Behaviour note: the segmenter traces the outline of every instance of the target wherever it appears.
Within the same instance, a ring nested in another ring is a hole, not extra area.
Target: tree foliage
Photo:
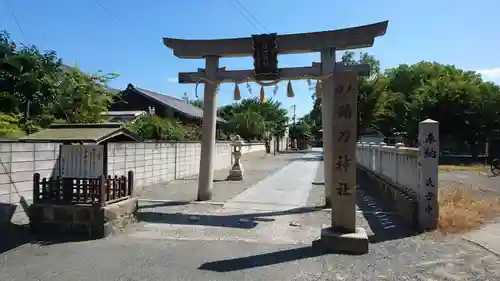
[[[440,136],[442,140],[467,143],[472,149],[476,143],[495,138],[500,138],[500,87],[484,80],[476,72],[460,70],[456,66],[424,61],[411,65],[404,64],[382,71],[378,60],[366,53],[345,52],[341,60],[347,64],[369,64],[371,71],[371,76],[359,78],[358,101],[358,133],[375,128],[387,136],[404,133],[410,145],[415,143],[418,132],[418,122],[430,118],[440,122]],[[0,136],[18,136],[36,131],[55,122],[88,123],[101,122],[100,112],[107,110],[114,99],[119,97],[108,92],[106,86],[117,74],[86,74],[75,68],[65,67],[54,51],[42,52],[34,46],[16,45],[6,32],[0,32]],[[219,108],[219,116],[228,121],[223,127],[224,134],[236,133],[248,140],[264,138],[266,132],[282,137],[288,122],[287,112],[278,101],[269,100],[262,104],[256,99],[247,99]],[[164,119],[154,116],[146,116],[129,126],[143,137],[168,140],[199,139],[199,126],[186,126],[172,119]],[[321,137],[319,131],[322,127],[321,110],[321,100],[314,97],[314,108],[296,123],[291,130],[292,137]],[[186,101],[202,108],[203,101]]]
[[[386,134],[392,134],[396,132],[405,132],[410,140],[416,140],[418,132],[418,122],[430,118],[440,122],[440,136],[445,139],[465,142],[472,146],[474,143],[483,141],[489,138],[500,137],[500,88],[495,84],[483,81],[480,75],[472,71],[466,71],[459,69],[452,65],[445,65],[434,62],[421,62],[413,65],[401,65],[395,68],[386,70],[383,77],[378,82],[376,90],[381,97],[378,106],[372,111],[373,119],[373,124]]]
[[[99,73],[95,75],[88,75],[75,68],[64,66],[61,60],[54,51],[42,52],[34,46],[17,46],[10,38],[8,33],[0,31],[0,110],[3,114],[1,119],[17,129],[8,129],[1,134],[17,136],[17,130],[29,133],[47,126],[51,123],[64,121],[68,122],[89,123],[100,122],[100,113],[107,110],[114,97],[106,91],[106,84],[118,75]]]
[[[313,134],[313,129],[314,123],[307,119],[302,118],[295,124],[291,126],[290,127],[289,135],[291,139],[311,139]]]
[[[19,117],[14,115],[8,114],[0,113],[0,137],[20,137],[25,135],[25,131],[21,128],[19,126]]]
[[[188,101],[190,104],[200,108],[203,109],[204,105],[203,100],[197,99],[195,100],[190,100]]]
[[[50,111],[54,114],[55,118],[67,118],[72,123],[93,123],[100,122],[101,118],[100,114],[108,109],[112,102],[119,97],[111,95],[106,88],[107,83],[117,76],[114,74],[106,74],[100,73],[92,75],[86,74],[75,68],[71,68],[66,71],[64,76],[59,81],[59,86],[56,92],[57,102],[51,106]]]
[[[192,126],[184,125],[176,119],[164,119],[155,115],[147,115],[140,118],[134,122],[128,125],[128,129],[136,133],[144,139],[167,140],[174,140],[178,141],[183,140],[199,140],[201,135],[198,127],[193,125]]]
[[[480,75],[472,71],[466,71],[459,69],[452,65],[446,65],[435,62],[427,62],[423,61],[412,65],[402,64],[394,68],[387,69],[381,73],[379,62],[372,56],[362,52],[357,60],[354,53],[346,52],[341,58],[346,64],[365,63],[371,66],[371,77],[359,78],[358,101],[358,128],[360,132],[370,129],[380,130],[384,135],[389,136],[399,133],[403,133],[410,144],[414,144],[418,136],[418,123],[428,118],[440,121],[440,137],[445,140],[468,143],[472,147],[475,143],[484,141],[488,139],[500,137],[500,87],[492,83],[483,81]],[[303,118],[314,130],[321,128],[321,101],[316,98],[312,111]]]
[[[283,136],[285,132],[288,119],[287,115],[288,113],[286,109],[283,109],[280,102],[271,99],[261,104],[257,98],[253,98],[251,99],[243,99],[241,102],[223,106],[219,110],[219,116],[229,122],[224,125],[224,131],[229,134],[233,133],[238,134],[243,138],[248,140],[261,139],[265,138],[265,133],[268,132],[273,135],[279,136]]]

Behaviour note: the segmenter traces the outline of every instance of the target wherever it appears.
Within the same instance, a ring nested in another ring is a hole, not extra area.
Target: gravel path
[[[476,246],[453,237],[411,236],[397,235],[397,227],[386,230],[377,227],[377,221],[371,221],[369,214],[358,213],[358,225],[366,227],[371,241],[369,254],[357,256],[324,253],[311,242],[318,237],[321,225],[329,223],[329,211],[310,208],[287,213],[219,214],[221,206],[210,204],[192,204],[165,206],[143,204],[141,212],[157,213],[156,222],[144,222],[122,234],[102,240],[48,245],[28,244],[0,256],[0,280],[18,281],[31,281],[100,280],[104,281],[119,280],[219,280],[307,280],[311,281],[334,280],[466,280],[496,280],[500,274],[500,259]],[[316,202],[317,197],[308,202]],[[193,215],[198,215],[197,219],[193,219]]]
[[[180,202],[141,202],[140,213],[141,222],[124,233],[101,240],[47,245],[27,244],[0,255],[0,280],[19,281],[110,280],[218,280],[308,280],[312,281],[333,280],[471,280],[497,280],[500,275],[500,258],[472,244],[453,236],[445,237],[434,235],[413,235],[399,220],[366,191],[368,182],[359,177],[357,225],[366,228],[371,242],[369,254],[357,256],[324,253],[312,242],[319,237],[321,226],[330,222],[330,211],[315,207],[324,204],[324,185],[313,185],[307,200],[307,206],[286,211],[257,212],[252,210],[240,210],[234,213],[222,212],[222,204],[206,203],[187,204]],[[249,171],[254,171],[255,183],[260,181],[256,175],[259,165],[270,165],[270,159],[264,159]],[[273,157],[277,163],[280,158],[282,167],[298,155]],[[314,182],[322,181],[322,164],[321,162]],[[225,190],[213,188],[220,201],[227,200],[228,196],[217,195]],[[191,200],[195,190],[192,186],[191,192],[181,194]],[[246,187],[234,187],[242,190],[254,184],[245,184]],[[389,212],[384,218],[377,215],[383,212]]]
[[[447,255],[439,254],[431,247],[435,244],[428,242],[424,245],[393,244],[372,246],[370,253],[364,256],[326,255],[317,249],[308,245],[260,244],[237,241],[191,241],[169,240],[140,240],[122,236],[105,241],[43,246],[35,246],[11,253],[7,258],[0,260],[0,280],[18,281],[63,281],[70,280],[93,281],[130,280],[145,281],[168,280],[221,280],[307,280],[311,281],[334,280],[450,280],[455,281],[497,280],[500,273],[494,263],[497,259],[471,247],[450,244],[445,246],[448,251]],[[439,242],[439,249],[444,248]]]
[[[475,171],[476,172],[460,171],[453,171],[449,172],[440,172],[439,177],[440,183],[441,181],[441,186],[446,187],[456,185],[464,186],[481,192],[487,195],[500,196],[500,177],[493,177],[488,174]]]

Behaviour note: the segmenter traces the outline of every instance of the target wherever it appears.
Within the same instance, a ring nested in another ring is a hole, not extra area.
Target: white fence
[[[414,194],[417,199],[418,205],[418,225],[424,229],[434,229],[437,227],[438,215],[438,204],[437,200],[438,188],[438,169],[439,147],[439,123],[433,120],[428,119],[419,123],[419,148],[405,147],[403,143],[398,143],[394,146],[389,146],[384,143],[377,144],[373,143],[358,143],[356,156],[358,165],[363,167],[370,172],[380,176],[399,188]]]
[[[376,144],[374,143],[358,142],[357,147],[357,163],[379,175],[381,175],[389,179],[416,194],[418,194],[419,182],[418,152],[418,148],[406,147],[401,143],[399,143],[394,146],[389,146],[384,143]]]

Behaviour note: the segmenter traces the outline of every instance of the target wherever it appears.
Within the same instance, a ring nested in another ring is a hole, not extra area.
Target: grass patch
[[[453,234],[462,233],[478,229],[487,222],[494,218],[496,215],[500,214],[500,199],[495,196],[480,195],[478,191],[471,186],[469,187],[462,184],[450,184],[450,186],[444,186],[440,187],[439,197],[439,223],[438,228],[441,233],[448,234]]]
[[[439,167],[439,171],[442,172],[449,172],[460,171],[479,172],[487,172],[489,169],[489,167],[485,165],[479,164],[475,164],[473,165],[440,165]]]

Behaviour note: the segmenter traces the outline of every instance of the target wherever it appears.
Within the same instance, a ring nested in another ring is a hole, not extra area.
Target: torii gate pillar
[[[217,108],[216,110],[218,84],[214,83],[206,83],[204,87],[204,97],[203,101],[204,107],[203,113],[202,134],[201,146],[200,167],[198,181],[198,190],[197,201],[203,201],[209,200],[212,198],[213,172],[213,163],[215,156],[216,123],[217,115]],[[215,56],[207,56],[205,59],[206,78],[212,81],[216,80],[217,71],[219,63],[219,57]]]

